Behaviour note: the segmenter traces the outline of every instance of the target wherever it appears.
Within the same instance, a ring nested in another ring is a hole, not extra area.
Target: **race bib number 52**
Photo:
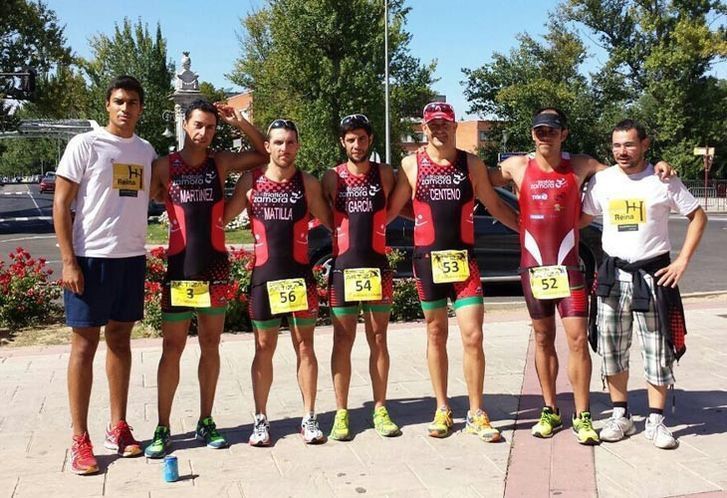
[[[296,278],[294,279],[286,279],[267,282],[267,287],[271,313],[276,314],[287,313],[308,310],[307,291],[306,284],[304,278]]]
[[[530,284],[533,296],[537,299],[556,299],[570,297],[570,290],[567,269],[564,265],[555,265],[553,266],[544,266],[527,269],[529,270]]]

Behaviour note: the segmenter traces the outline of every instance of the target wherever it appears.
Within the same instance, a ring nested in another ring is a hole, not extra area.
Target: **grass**
[[[147,244],[153,244],[166,245],[168,241],[168,231],[166,226],[158,223],[153,223],[150,221],[148,226],[147,235]],[[225,233],[226,244],[246,244],[254,242],[253,241],[250,229],[239,229],[237,230]]]

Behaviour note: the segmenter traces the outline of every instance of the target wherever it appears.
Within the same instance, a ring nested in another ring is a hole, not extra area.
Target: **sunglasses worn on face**
[[[282,119],[277,119],[272,121],[269,126],[267,130],[267,135],[269,135],[271,130],[276,129],[283,129],[295,131],[297,135],[298,131],[296,124],[292,120]]]

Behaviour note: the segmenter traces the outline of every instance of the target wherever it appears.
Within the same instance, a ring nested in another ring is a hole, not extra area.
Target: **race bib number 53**
[[[267,287],[271,313],[276,314],[308,310],[307,291],[306,284],[304,278],[296,278],[294,279],[286,279],[267,282]]]
[[[556,299],[570,297],[570,290],[567,269],[564,265],[555,265],[553,266],[546,266],[529,268],[530,284],[533,296],[537,299]]]
[[[431,254],[431,259],[433,279],[433,283],[449,283],[466,281],[470,274],[467,250],[449,250],[447,251],[433,251]]]

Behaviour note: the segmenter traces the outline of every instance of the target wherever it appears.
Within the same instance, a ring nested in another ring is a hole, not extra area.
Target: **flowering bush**
[[[146,275],[144,295],[144,301],[145,305],[143,323],[148,327],[154,330],[161,330],[162,319],[161,302],[163,281],[165,276],[167,263],[166,250],[162,247],[156,247],[151,250],[146,260]]]
[[[251,275],[253,263],[253,253],[242,249],[234,249],[230,251],[230,284],[227,297],[228,303],[225,325],[225,330],[240,331],[247,331],[252,330],[251,322],[249,316],[248,309]]]
[[[0,261],[0,323],[11,328],[15,328],[37,323],[49,322],[58,319],[62,309],[59,302],[62,293],[62,289],[58,282],[51,282],[50,277],[53,271],[47,267],[46,262],[43,258],[34,259],[27,251],[20,247],[9,254],[10,264],[6,266],[4,262]]]

